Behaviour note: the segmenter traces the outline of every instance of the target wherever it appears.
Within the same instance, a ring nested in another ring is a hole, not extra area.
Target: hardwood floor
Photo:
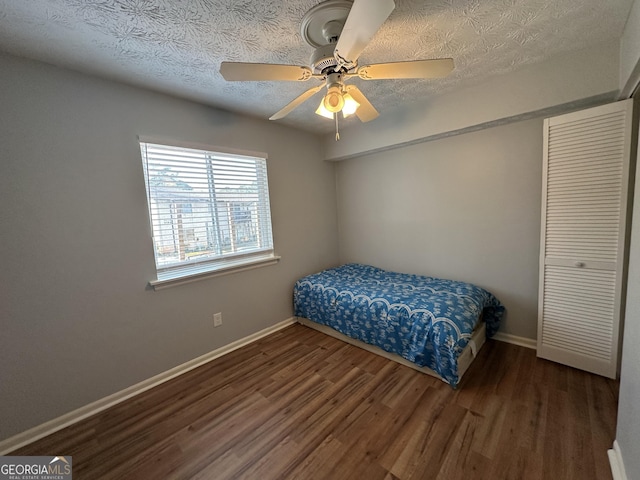
[[[611,479],[607,451],[614,441],[619,383],[536,358],[533,350],[489,340],[455,391],[440,381],[300,325],[293,325],[92,417],[12,453],[16,455],[73,455],[73,479],[238,479],[464,479]]]

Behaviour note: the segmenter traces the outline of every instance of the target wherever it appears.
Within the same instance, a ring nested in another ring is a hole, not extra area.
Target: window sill
[[[268,266],[278,263],[281,258],[280,256],[270,256],[263,258],[255,259],[225,266],[217,269],[185,275],[173,278],[161,279],[150,281],[149,284],[155,291],[159,290],[220,276],[226,275]]]

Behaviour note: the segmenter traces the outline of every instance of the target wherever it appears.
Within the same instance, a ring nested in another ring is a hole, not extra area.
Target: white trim
[[[625,469],[621,451],[617,440],[614,440],[612,449],[608,450],[608,454],[612,475],[614,480],[628,480]]]
[[[229,265],[213,270],[209,270],[201,272],[191,273],[177,277],[149,281],[149,284],[155,291],[167,288],[186,284],[215,277],[226,275],[268,266],[273,265],[279,262],[282,257],[270,255],[269,257],[250,260],[245,260],[240,263]]]
[[[536,350],[537,348],[537,340],[524,337],[517,336],[510,334],[502,332],[497,332],[492,338],[499,341],[516,345]]]
[[[56,418],[11,437],[0,442],[0,455],[5,455],[10,452],[42,438],[107,409],[122,402],[222,356],[293,324],[296,323],[296,318],[292,317],[253,334],[233,342],[136,384]]]

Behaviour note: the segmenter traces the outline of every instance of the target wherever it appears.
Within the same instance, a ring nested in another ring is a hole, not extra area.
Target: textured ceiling
[[[302,16],[319,0],[0,0],[0,50],[170,93],[208,104],[267,118],[314,84],[307,82],[225,82],[217,70],[222,60],[307,65],[312,49],[303,40],[299,32]],[[396,0],[396,8],[360,57],[359,64],[447,57],[455,58],[455,71],[443,80],[394,80],[372,81],[353,79],[382,115],[392,107],[420,100],[568,52],[620,37],[633,0]],[[313,114],[321,97],[321,92],[280,122],[326,133],[333,128],[332,121]]]

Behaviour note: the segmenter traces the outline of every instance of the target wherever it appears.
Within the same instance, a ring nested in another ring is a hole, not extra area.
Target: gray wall
[[[376,121],[364,124],[356,121],[346,122],[341,140],[336,143],[329,133],[324,137],[325,158],[336,160],[397,146],[449,132],[472,128],[481,125],[494,124],[506,118],[530,118],[555,115],[580,108],[613,101],[617,94],[620,63],[619,58],[619,41],[613,41],[552,57],[544,61],[520,67],[509,73],[495,75],[488,78],[478,78],[470,85],[445,93],[386,110]]]
[[[480,285],[494,293],[507,307],[508,315],[502,329],[505,333],[536,339],[542,155],[542,120],[531,120],[401,148],[341,162],[337,165],[337,182],[340,259],[344,262],[362,262],[389,269],[467,281]]]
[[[627,98],[632,94],[640,79],[640,0],[635,0],[631,7],[620,42],[620,63],[619,88],[626,95],[622,98]]]
[[[194,103],[9,56],[0,56],[0,239],[3,263],[0,272],[0,439],[6,438],[286,319],[292,315],[292,286],[297,277],[338,263],[334,165],[321,160],[319,140],[311,134],[209,108]],[[155,272],[139,149],[136,137],[139,133],[217,146],[267,152],[275,248],[282,257],[280,264],[154,292],[145,288]],[[213,329],[212,313],[222,311],[224,326]]]

